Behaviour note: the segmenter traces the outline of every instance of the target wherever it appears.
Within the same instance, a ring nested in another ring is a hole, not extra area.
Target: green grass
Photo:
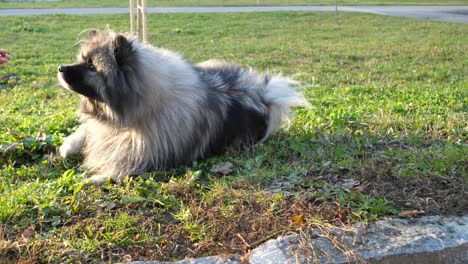
[[[148,0],[147,5],[151,7],[162,6],[242,6],[263,5],[335,5],[337,1],[331,0],[246,0]],[[82,7],[128,7],[130,2],[123,0],[83,0],[79,1],[73,0],[51,1],[9,2],[6,0],[0,0],[1,3],[0,8],[59,8]],[[468,5],[468,0],[448,0],[444,1],[438,0],[339,0],[337,5]]]
[[[265,144],[249,150],[231,150],[224,155],[168,171],[148,173],[136,178],[130,178],[121,184],[109,184],[99,187],[79,184],[84,177],[80,158],[64,161],[54,156],[53,151],[77,126],[78,96],[60,87],[55,77],[57,65],[73,62],[77,53],[76,38],[83,29],[109,26],[116,31],[128,31],[128,15],[0,17],[1,46],[12,54],[12,60],[0,68],[0,262],[7,263],[21,260],[62,263],[143,260],[147,259],[168,260],[222,253],[244,253],[268,239],[284,233],[308,227],[373,220],[397,214],[402,210],[422,210],[427,213],[467,213],[467,119],[468,88],[467,71],[468,29],[466,25],[365,14],[297,13],[280,12],[251,14],[166,14],[149,16],[150,42],[179,51],[194,62],[214,58],[224,59],[271,72],[281,72],[309,85],[304,91],[314,109],[296,109],[297,117],[288,129],[281,130]],[[234,170],[225,176],[211,172],[210,167],[223,162],[232,162]]]

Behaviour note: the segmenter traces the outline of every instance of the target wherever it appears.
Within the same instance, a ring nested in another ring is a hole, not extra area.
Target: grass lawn
[[[58,65],[73,62],[77,53],[77,36],[84,28],[104,28],[107,23],[113,31],[128,31],[128,15],[0,17],[1,47],[11,52],[12,60],[0,68],[0,263],[15,263],[19,260],[64,263],[89,262],[114,262],[128,260],[169,260],[223,253],[244,253],[270,238],[310,227],[347,224],[357,221],[370,221],[412,210],[423,211],[427,214],[468,214],[467,138],[468,102],[467,71],[468,29],[466,25],[365,14],[305,13],[278,12],[252,14],[149,14],[150,38],[152,43],[179,51],[193,61],[219,58],[290,76],[308,85],[304,92],[314,109],[296,109],[296,120],[265,144],[249,150],[231,150],[224,155],[173,170],[149,173],[128,179],[120,184],[109,184],[99,187],[79,184],[84,172],[79,158],[64,161],[54,156],[54,149],[76,128],[79,97],[59,86],[55,76]],[[212,171],[212,166],[225,163],[233,163],[233,169],[224,176]]]
[[[147,5],[151,7],[158,6],[241,6],[264,5],[336,5],[336,0],[147,0]],[[7,0],[0,0],[0,8],[55,8],[78,7],[129,7],[129,0],[83,0],[79,1],[73,0],[49,1],[10,2]],[[338,5],[468,5],[468,0],[447,0],[443,1],[439,0],[338,0]]]

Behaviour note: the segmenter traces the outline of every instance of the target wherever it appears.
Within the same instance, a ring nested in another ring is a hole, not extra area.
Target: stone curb
[[[244,263],[257,264],[282,263],[286,264],[299,263],[357,263],[361,262],[380,263],[412,263],[416,264],[437,263],[444,263],[457,264],[468,263],[468,215],[459,217],[455,216],[446,217],[436,216],[426,216],[413,221],[406,219],[395,219],[378,221],[370,224],[358,223],[351,228],[341,229],[343,228],[312,229],[304,233],[280,237],[276,239],[268,241],[250,252],[242,263],[240,256],[222,257],[217,256],[195,259],[188,259],[175,262],[160,262],[156,261],[142,262],[129,262],[133,264],[167,264],[171,263],[184,264],[237,264]]]

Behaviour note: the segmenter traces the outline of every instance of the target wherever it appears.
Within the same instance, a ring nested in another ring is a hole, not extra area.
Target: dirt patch
[[[234,191],[229,193],[225,193],[226,199],[222,201],[196,201],[191,209],[193,215],[197,216],[197,224],[203,227],[204,233],[199,241],[190,241],[190,229],[181,230],[178,225],[167,225],[165,232],[167,239],[158,245],[159,251],[154,252],[156,259],[170,259],[177,256],[198,257],[207,255],[230,254],[238,254],[243,255],[268,240],[303,228],[312,226],[323,221],[336,224],[346,221],[348,212],[333,207],[315,204],[309,201],[288,199],[278,200],[278,204],[271,203],[269,195],[260,193],[253,195],[239,203],[229,201],[238,201],[237,196],[247,195],[247,193]]]
[[[453,214],[468,214],[468,187],[466,182],[460,177],[419,177],[405,178],[393,176],[390,172],[391,168],[390,164],[385,165],[381,164],[379,173],[371,167],[364,169],[358,179],[365,184],[363,191],[378,197],[385,197],[392,200],[401,209],[414,209],[422,211],[426,214],[440,214],[444,215]]]

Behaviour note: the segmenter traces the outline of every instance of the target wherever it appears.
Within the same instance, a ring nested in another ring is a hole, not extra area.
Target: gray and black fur
[[[87,39],[82,42],[81,51],[76,64],[59,67],[58,79],[63,86],[82,95],[82,101],[80,111],[80,126],[77,131],[66,139],[59,151],[64,158],[81,151],[85,156],[84,164],[95,174],[90,179],[95,182],[100,182],[109,178],[120,180],[126,175],[183,165],[195,160],[222,153],[226,147],[262,142],[270,136],[293,105],[307,106],[302,94],[295,90],[295,81],[277,76],[260,74],[246,68],[220,61],[209,61],[198,64],[191,63],[177,54],[165,49],[145,45],[132,38],[110,32],[91,31]]]

